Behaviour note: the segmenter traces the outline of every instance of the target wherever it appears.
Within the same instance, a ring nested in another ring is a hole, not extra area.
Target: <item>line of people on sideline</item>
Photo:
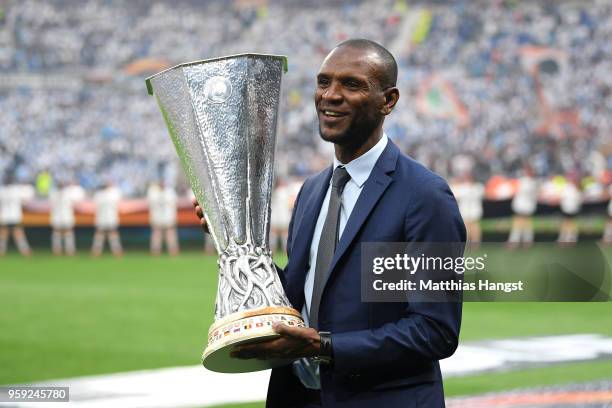
[[[76,246],[74,230],[76,223],[75,210],[86,198],[85,190],[80,186],[61,181],[50,190],[48,198],[49,204],[51,235],[51,248],[54,255],[76,255]],[[151,184],[147,193],[147,203],[151,228],[150,250],[153,255],[161,254],[164,242],[170,255],[176,255],[180,252],[177,230],[177,195],[174,189],[161,182],[157,184]],[[23,256],[29,256],[32,252],[23,227],[23,206],[35,198],[34,186],[15,183],[7,177],[3,185],[0,185],[0,256],[6,253],[11,235],[18,250]],[[107,182],[105,186],[93,194],[93,202],[95,209],[94,225],[95,229],[91,251],[92,256],[101,256],[107,240],[112,255],[121,256],[123,251],[119,229],[119,208],[122,197],[120,189],[111,182]]]
[[[177,227],[177,207],[178,197],[174,189],[163,182],[149,185],[146,198],[151,229],[150,252],[154,255],[161,254],[164,243],[169,255],[177,255],[180,251]],[[84,188],[60,180],[49,192],[50,224],[52,228],[51,239],[52,252],[57,255],[75,255],[76,249],[74,230],[76,223],[75,211],[86,198]],[[533,218],[539,201],[546,201],[545,187],[534,177],[532,169],[525,166],[520,177],[516,180],[511,205],[513,215],[507,242],[508,248],[529,247],[534,243],[534,225]],[[32,186],[15,183],[7,176],[0,188],[0,255],[5,255],[11,236],[18,251],[26,257],[32,252],[22,224],[24,205],[35,198],[35,190]],[[119,229],[119,207],[122,199],[121,190],[110,181],[93,195],[93,204],[95,208],[95,230],[91,250],[92,256],[101,256],[107,240],[111,254],[121,256],[123,251]],[[478,246],[482,239],[481,222],[483,215],[483,201],[486,195],[485,185],[475,181],[469,171],[460,174],[452,180],[451,185],[466,227],[468,241],[471,246]],[[298,191],[299,183],[290,183],[279,178],[273,191],[271,202],[270,247],[274,251],[284,251],[293,203]],[[572,244],[578,241],[579,230],[576,216],[580,214],[583,204],[583,196],[578,178],[569,176],[557,193],[558,204],[562,214],[557,241],[561,244]],[[607,217],[601,242],[608,245],[612,245],[612,184],[608,189],[609,203],[607,209]],[[205,252],[214,253],[212,239],[205,240]]]
[[[516,181],[511,203],[511,208],[513,213],[510,230],[507,240],[507,247],[511,249],[521,246],[530,247],[534,242],[534,226],[533,217],[537,209],[538,202],[549,202],[544,186],[534,177],[533,170],[527,166],[522,169],[522,174]],[[476,247],[482,242],[482,235],[480,222],[483,216],[483,201],[485,197],[485,186],[473,179],[471,174],[468,170],[454,178],[450,185],[457,202],[467,230],[467,241],[470,246]],[[577,177],[569,175],[561,186],[556,189],[556,202],[559,206],[562,216],[556,241],[561,245],[575,244],[578,240],[579,228],[576,218],[581,212],[584,200],[579,181]],[[607,209],[607,217],[601,243],[608,245],[612,244],[612,184],[608,190],[609,203]]]

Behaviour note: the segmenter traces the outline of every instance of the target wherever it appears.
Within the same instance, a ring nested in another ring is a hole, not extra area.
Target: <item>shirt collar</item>
[[[378,143],[365,153],[357,158],[346,164],[341,163],[334,155],[333,163],[334,169],[339,166],[343,165],[351,177],[351,180],[357,184],[361,188],[362,186],[369,177],[371,172],[387,145],[388,139],[387,135],[383,132],[381,139],[377,142]]]

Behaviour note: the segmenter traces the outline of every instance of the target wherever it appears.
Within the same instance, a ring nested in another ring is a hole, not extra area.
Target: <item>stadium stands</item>
[[[316,1],[140,1],[128,2],[96,0],[27,0],[0,4],[0,173],[13,172],[18,181],[34,183],[37,174],[47,168],[58,179],[74,179],[90,191],[110,180],[116,181],[126,196],[143,196],[149,182],[162,177],[173,179],[181,172],[154,99],[146,94],[143,77],[176,63],[242,52],[280,53],[289,56],[289,72],[284,79],[277,154],[277,172],[284,176],[306,176],[328,164],[330,148],[319,140],[312,100],[315,73],[323,56],[335,44],[349,37],[367,37],[385,44],[396,54],[400,67],[401,103],[385,125],[389,135],[404,150],[442,175],[450,176],[455,157],[467,157],[476,179],[482,182],[496,175],[515,177],[525,161],[530,162],[539,177],[570,173],[593,176],[599,183],[609,183],[612,160],[612,108],[610,93],[612,86],[612,5],[606,0],[544,2],[490,1]]]

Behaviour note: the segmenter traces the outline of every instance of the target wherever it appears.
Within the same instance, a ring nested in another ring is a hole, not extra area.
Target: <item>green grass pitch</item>
[[[0,384],[8,384],[95,374],[173,366],[198,364],[208,329],[213,319],[214,298],[216,293],[216,258],[195,252],[184,253],[178,257],[152,257],[145,253],[129,253],[119,260],[106,255],[95,260],[83,253],[74,258],[59,258],[40,251],[27,260],[13,253],[0,259]],[[612,336],[612,303],[465,303],[462,336],[463,341],[536,335],[595,333]],[[612,360],[558,365],[522,371],[446,379],[445,384],[447,395],[462,395],[520,387],[592,380],[612,377]],[[262,404],[246,404],[239,407],[254,407]],[[285,261],[281,256],[278,260],[281,264]]]

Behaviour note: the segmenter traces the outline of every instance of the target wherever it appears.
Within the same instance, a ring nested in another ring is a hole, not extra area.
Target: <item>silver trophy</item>
[[[282,73],[286,68],[286,58],[272,55],[243,54],[182,64],[156,74],[146,80],[149,94],[155,95],[169,132],[195,195],[203,209],[217,251],[219,272],[215,316],[215,321],[209,330],[207,346],[203,354],[203,364],[207,369],[220,372],[245,372],[261,370],[288,363],[286,360],[240,360],[230,358],[229,354],[235,345],[266,340],[278,336],[272,329],[273,322],[280,321],[292,326],[304,326],[303,321],[298,311],[293,309],[284,292],[272,260],[268,242],[276,126]]]

